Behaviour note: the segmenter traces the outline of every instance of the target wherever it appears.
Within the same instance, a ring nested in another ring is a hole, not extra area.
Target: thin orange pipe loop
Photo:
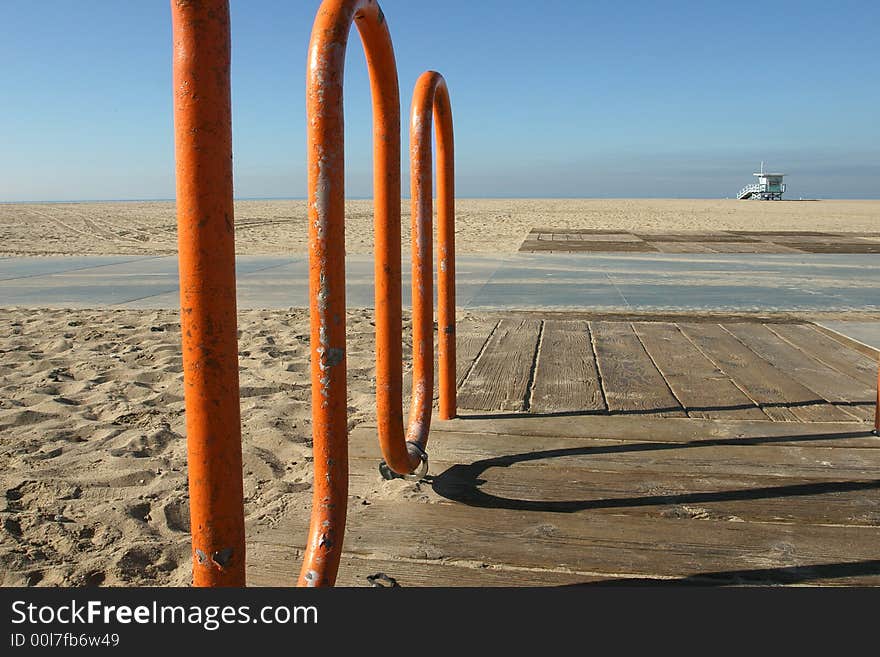
[[[410,427],[425,425],[423,440],[427,439],[433,387],[433,273],[431,268],[433,236],[432,169],[432,146],[431,131],[433,114],[437,145],[438,235],[438,292],[439,412],[441,419],[452,419],[456,413],[455,292],[454,193],[454,148],[452,112],[448,90],[443,76],[432,70],[421,75],[416,84],[412,103],[410,132],[412,248],[414,393],[411,408]]]
[[[402,341],[400,207],[400,107],[397,71],[391,40],[384,14],[375,0],[324,0],[318,10],[309,46],[307,84],[309,207],[309,258],[314,485],[312,515],[299,585],[326,586],[335,583],[344,535],[348,487],[348,447],[345,313],[343,69],[348,36],[353,23],[357,25],[365,50],[371,86],[373,115],[377,423],[380,444],[387,468],[400,475],[424,474],[427,458],[424,450],[430,425],[433,384],[433,354],[425,349],[414,349],[419,368],[414,381],[412,411],[408,431],[404,432],[402,405]],[[414,281],[414,334],[422,335],[433,330],[430,284],[426,286],[423,270]],[[427,278],[432,277],[428,252]]]
[[[172,0],[174,113],[182,343],[194,586],[245,586],[245,547],[238,363],[233,213],[229,6],[227,0],[204,0],[198,3]]]

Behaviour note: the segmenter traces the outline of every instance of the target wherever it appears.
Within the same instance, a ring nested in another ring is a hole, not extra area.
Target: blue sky
[[[729,197],[750,181],[760,161],[788,173],[789,197],[880,198],[880,4],[876,0],[823,2],[641,1],[618,2],[482,0],[383,0],[398,59],[403,117],[408,116],[412,85],[423,69],[441,70],[450,85],[455,120],[458,195],[473,197]],[[163,0],[44,0],[36,2],[3,1],[0,6],[0,201],[83,199],[168,198],[174,195],[169,3]],[[306,189],[304,87],[307,46],[317,0],[232,0],[234,162],[237,197],[303,197]],[[347,191],[350,196],[371,196],[369,89],[360,41],[351,39],[346,72]]]

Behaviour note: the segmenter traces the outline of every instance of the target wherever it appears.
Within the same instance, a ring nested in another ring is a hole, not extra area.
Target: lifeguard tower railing
[[[445,81],[437,72],[425,72],[416,83],[411,119],[413,334],[414,376],[410,420],[404,430],[402,406],[402,338],[400,193],[400,114],[397,70],[387,22],[376,0],[324,0],[318,10],[309,47],[307,73],[309,262],[314,473],[312,516],[299,585],[332,586],[336,578],[345,528],[348,487],[348,450],[345,305],[343,71],[347,40],[352,24],[357,25],[366,53],[373,99],[376,311],[377,419],[385,476],[421,477],[427,470],[427,442],[433,402],[432,123],[437,137],[438,251],[439,416],[448,419],[456,415],[455,359],[454,153],[451,107]],[[236,315],[230,95],[230,33],[228,0],[172,1],[174,52],[174,94],[181,312],[194,582],[195,586],[243,586],[245,582],[245,546]]]
[[[765,183],[753,183],[741,189],[737,197],[739,199],[758,198],[762,200],[779,200],[784,192],[786,187],[784,183],[775,184]]]

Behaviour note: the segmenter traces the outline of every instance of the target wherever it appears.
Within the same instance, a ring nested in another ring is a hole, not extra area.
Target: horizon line
[[[521,195],[499,196],[478,196],[462,195],[454,198],[466,200],[703,200],[707,201],[718,200],[738,200],[734,197],[702,196],[628,196],[584,196],[568,195],[546,196]],[[153,198],[104,198],[0,200],[0,205],[53,204],[103,203],[176,202],[176,197],[155,197]],[[304,201],[308,199],[304,196],[242,196],[233,197],[233,201]],[[817,196],[811,197],[786,198],[782,201],[807,201],[824,200],[859,201],[880,200],[880,196],[844,197],[828,197]],[[344,200],[374,200],[373,196],[346,196]],[[402,196],[400,200],[411,200],[411,196]]]

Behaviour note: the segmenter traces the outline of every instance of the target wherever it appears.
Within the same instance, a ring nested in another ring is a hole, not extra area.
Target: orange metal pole
[[[877,395],[875,403],[875,410],[874,431],[875,435],[880,435],[880,367],[878,367],[878,376]]]
[[[229,7],[227,0],[172,0],[174,109],[182,337],[193,560],[193,580],[195,586],[245,586],[245,554],[235,284],[231,132]]]
[[[455,290],[454,199],[454,144],[451,105],[447,87],[442,74],[428,70],[420,76],[415,87],[411,113],[411,158],[413,314],[414,392],[411,410],[410,427],[418,426],[418,422],[427,422],[421,439],[426,442],[430,420],[430,396],[433,385],[433,331],[431,249],[433,234],[431,132],[433,111],[437,144],[438,238],[439,411],[441,419],[450,419],[456,416]],[[421,403],[417,408],[416,383],[428,386],[427,410]]]

